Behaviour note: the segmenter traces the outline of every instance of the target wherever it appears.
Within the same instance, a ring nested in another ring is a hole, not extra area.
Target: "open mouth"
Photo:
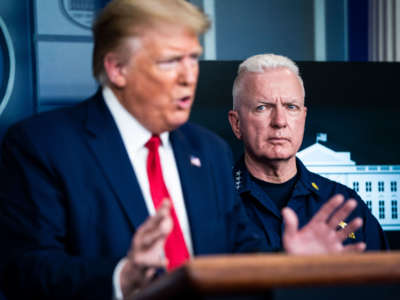
[[[184,109],[186,109],[190,107],[192,103],[191,99],[193,98],[190,96],[186,96],[178,99],[178,104],[179,108]]]

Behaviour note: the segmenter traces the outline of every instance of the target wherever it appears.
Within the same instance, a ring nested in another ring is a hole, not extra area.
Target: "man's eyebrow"
[[[299,103],[303,102],[303,99],[299,98],[291,98],[293,99],[288,99],[282,102],[285,103]]]
[[[166,60],[175,59],[183,57],[183,55],[176,53],[169,53],[167,54],[166,54],[160,59],[161,61]]]
[[[270,100],[266,99],[257,99],[255,100],[259,103],[269,104],[273,104],[274,102]]]
[[[186,56],[186,55],[190,56],[197,55],[195,56],[199,56],[203,53],[202,52],[201,48],[194,50],[187,53],[183,53],[178,51],[173,51],[173,50],[167,53],[165,53],[161,59],[161,60],[168,59],[181,58]]]

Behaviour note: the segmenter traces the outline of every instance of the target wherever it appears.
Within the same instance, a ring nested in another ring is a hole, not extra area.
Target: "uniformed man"
[[[307,110],[304,101],[305,93],[303,83],[296,64],[288,58],[272,54],[264,54],[250,57],[239,66],[238,74],[233,87],[233,109],[229,113],[229,119],[234,135],[244,143],[244,154],[234,167],[234,178],[236,187],[245,205],[248,214],[255,224],[262,229],[268,242],[276,252],[284,248],[293,252],[302,253],[302,247],[297,247],[292,238],[290,245],[287,238],[294,234],[307,234],[305,226],[321,207],[325,203],[334,196],[345,199],[354,198],[357,202],[357,207],[346,220],[327,221],[339,229],[347,226],[347,222],[355,217],[361,218],[363,222],[362,229],[347,235],[343,245],[364,242],[368,250],[388,249],[387,241],[379,224],[357,193],[343,185],[308,171],[296,155],[302,143]],[[328,252],[325,250],[315,247],[315,253]],[[285,228],[285,236],[282,235]]]

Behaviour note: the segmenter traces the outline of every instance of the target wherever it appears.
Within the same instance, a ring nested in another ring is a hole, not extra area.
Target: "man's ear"
[[[240,120],[238,112],[233,110],[230,110],[228,114],[228,118],[233,132],[236,137],[240,140],[241,138],[240,124]]]
[[[119,88],[125,87],[126,83],[126,73],[125,64],[122,63],[122,61],[118,55],[114,52],[110,52],[108,53],[107,53],[104,59],[104,67],[110,82]]]

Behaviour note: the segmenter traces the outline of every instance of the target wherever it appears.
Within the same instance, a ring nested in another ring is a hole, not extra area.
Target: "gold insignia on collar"
[[[319,188],[315,182],[312,182],[311,185],[317,190],[319,190]]]
[[[343,229],[347,226],[347,223],[343,221],[342,221],[337,225]],[[356,239],[354,232],[350,232],[352,233],[349,233],[348,237],[352,239]]]

